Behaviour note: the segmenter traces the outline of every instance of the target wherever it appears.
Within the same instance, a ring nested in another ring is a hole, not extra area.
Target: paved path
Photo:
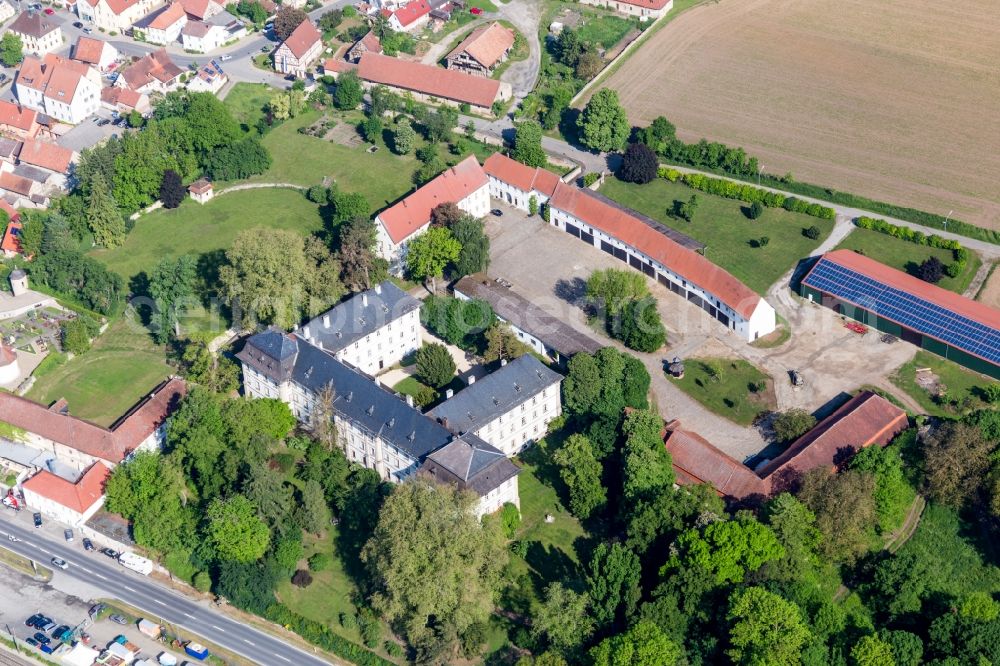
[[[512,85],[513,95],[516,100],[523,100],[535,87],[539,76],[542,46],[538,35],[543,3],[533,0],[513,0],[500,7],[500,16],[512,23],[527,41],[529,48],[529,55],[527,59],[511,64],[502,75],[500,79]]]
[[[288,189],[292,189],[300,191],[304,191],[309,188],[300,185],[288,183],[246,183],[238,185],[230,186],[215,193],[215,197],[232,192],[245,190],[273,188]]]
[[[983,261],[976,274],[963,294],[965,297],[974,299],[989,275],[993,262],[987,261]]]

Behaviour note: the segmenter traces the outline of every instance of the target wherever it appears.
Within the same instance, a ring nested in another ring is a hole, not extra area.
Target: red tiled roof
[[[381,53],[382,47],[379,39],[372,30],[368,32],[358,41],[369,51]]]
[[[19,156],[19,161],[30,165],[44,168],[54,172],[63,173],[68,173],[70,165],[75,155],[72,150],[44,141],[29,138],[25,140]]]
[[[181,20],[186,18],[187,14],[184,7],[181,2],[172,2],[169,6],[154,17],[147,27],[156,30],[166,30]]]
[[[8,30],[13,32],[30,36],[34,38],[40,38],[60,28],[57,24],[47,18],[42,12],[26,11],[19,15],[15,21],[9,25]]]
[[[87,454],[116,464],[120,462],[161,425],[186,391],[186,386],[182,380],[172,379],[159,387],[153,395],[113,426],[110,430],[79,418],[53,411],[38,403],[6,392],[0,392],[0,421]]]
[[[432,8],[427,0],[412,0],[392,13],[404,28],[410,25],[417,20],[430,13]]]
[[[30,195],[34,183],[29,179],[15,175],[9,172],[2,172],[0,175],[0,189],[16,193],[26,197]]]
[[[164,83],[171,81],[182,74],[183,70],[171,60],[165,49],[160,49],[139,59],[125,69],[121,74],[129,88],[136,90],[150,83],[155,79]]]
[[[441,203],[456,203],[489,183],[488,178],[475,157],[471,155],[461,162],[448,169],[402,200],[377,215],[395,244],[399,244],[430,221],[431,211]]]
[[[51,53],[46,55],[42,61],[32,57],[26,57],[22,63],[16,77],[16,85],[28,87],[43,93],[47,97],[68,104],[72,101],[81,79],[87,76],[91,70],[85,63],[73,61]]]
[[[19,211],[4,199],[0,198],[0,209],[7,213],[9,220],[15,222],[19,222],[20,218]]]
[[[1000,311],[978,302],[924,281],[874,260],[851,250],[843,249],[825,253],[820,261],[829,261],[850,270],[855,271],[891,287],[904,291],[941,307],[990,327],[1000,329]]]
[[[615,0],[618,2],[646,9],[655,10],[663,9],[671,0]]]
[[[761,301],[761,297],[733,276],[701,255],[684,247],[622,210],[591,196],[589,191],[559,182],[550,204],[636,249],[717,298],[743,317],[749,320]]]
[[[361,55],[358,72],[361,79],[375,83],[391,86],[453,101],[486,108],[490,107],[497,98],[500,88],[500,82],[496,80],[472,75],[462,72],[400,59],[371,52]]]
[[[493,67],[513,45],[515,40],[514,32],[497,22],[486,25],[475,30],[445,57],[450,58],[461,53],[466,52],[479,63],[488,68]]]
[[[313,23],[309,19],[305,19],[288,37],[284,43],[296,58],[300,59],[322,39],[322,35]]]
[[[759,470],[760,476],[771,477],[793,469],[801,473],[820,466],[834,466],[836,458],[849,450],[857,450],[875,443],[885,445],[899,432],[907,427],[908,419],[905,412],[880,396],[870,391],[863,391],[842,406],[794,442],[783,452]]]
[[[180,3],[187,14],[198,19],[204,19],[208,15],[211,2],[211,0],[180,0]]]
[[[107,5],[115,15],[120,15],[129,8],[137,4],[141,0],[106,0]],[[84,0],[89,4],[95,7],[99,4],[100,0]]]
[[[92,465],[75,484],[45,470],[41,470],[22,484],[23,488],[62,505],[80,514],[84,514],[103,497],[105,484],[112,471],[103,462],[98,461]]]
[[[206,179],[202,178],[191,183],[188,188],[189,192],[197,194],[204,194],[213,189],[212,183]]]
[[[357,70],[358,65],[338,58],[328,58],[323,61],[323,66],[324,72],[328,74],[333,73],[342,73],[348,71]]]
[[[8,214],[12,218],[8,224],[3,237],[2,242],[0,242],[0,250],[5,252],[18,253],[22,253],[20,234],[22,227],[21,223]]]
[[[87,37],[81,36],[77,41],[73,51],[73,59],[86,63],[96,65],[100,63],[101,58],[105,44],[104,41]]]
[[[36,113],[35,111],[4,100],[0,100],[0,124],[10,126],[25,131],[30,131],[36,122]]]
[[[671,455],[672,461],[680,485],[702,483],[712,484],[720,495],[738,498],[767,494],[766,483],[746,466],[725,454],[695,432],[682,429],[679,422],[675,420],[667,425],[665,440],[665,447]]]
[[[128,108],[136,109],[141,102],[143,94],[127,88],[111,87],[106,87],[101,89],[101,98],[103,102],[115,105],[121,105]]]
[[[488,175],[513,186],[525,192],[536,191],[547,196],[551,197],[561,179],[554,173],[545,169],[529,167],[500,153],[493,153],[485,161],[483,165],[484,170]]]

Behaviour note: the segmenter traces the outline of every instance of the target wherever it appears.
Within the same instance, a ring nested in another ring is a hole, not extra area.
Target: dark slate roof
[[[509,412],[547,387],[562,380],[562,376],[551,370],[529,353],[512,361],[472,384],[432,410],[427,414],[442,422],[447,419],[448,428],[460,434],[474,431],[503,414]]]
[[[595,353],[604,346],[597,340],[575,329],[564,322],[508,288],[503,287],[491,280],[485,280],[480,276],[465,276],[455,286],[455,291],[475,299],[480,299],[488,302],[499,317],[536,338],[549,348],[558,352],[561,356],[569,357],[579,352]]]
[[[484,496],[508,480],[519,474],[520,468],[512,462],[501,452],[474,435],[457,438],[442,448],[430,454],[421,467],[421,472],[430,476],[438,482],[456,484],[461,488],[472,490],[480,496]]]
[[[277,330],[272,329],[250,337],[241,351],[236,355],[240,360],[279,383],[288,380],[291,376],[297,351],[297,344],[295,339]]]
[[[313,344],[321,344],[323,349],[331,353],[336,353],[393,321],[412,311],[420,308],[421,303],[388,280],[371,289],[357,294],[309,322],[302,330],[303,336]]]

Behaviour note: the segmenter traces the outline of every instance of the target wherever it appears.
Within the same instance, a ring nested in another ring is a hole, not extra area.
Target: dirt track
[[[1000,15],[993,0],[956,0],[950,3],[928,0],[838,0],[724,0],[692,9],[659,31],[608,80],[607,85],[618,90],[633,124],[644,124],[662,113],[675,123],[684,140],[707,138],[745,147],[750,154],[759,155],[767,173],[792,173],[796,178],[940,213],[1000,229],[1000,76]]]

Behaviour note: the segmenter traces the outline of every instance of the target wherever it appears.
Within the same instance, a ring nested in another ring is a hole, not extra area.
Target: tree
[[[631,349],[648,353],[654,352],[661,348],[666,342],[666,331],[662,323],[655,299],[650,296],[642,299],[629,302],[622,311],[618,336],[625,345]]]
[[[766,563],[763,568],[765,577],[772,580],[795,581],[807,579],[819,565],[817,550],[822,536],[816,525],[815,514],[804,504],[789,493],[783,492],[770,500],[764,507],[763,514],[766,522],[784,549],[784,556]]]
[[[416,133],[409,121],[405,118],[400,118],[393,133],[393,151],[398,154],[402,155],[409,154],[413,149],[416,138]]]
[[[547,160],[546,155],[542,147],[542,127],[537,121],[527,120],[519,123],[516,128],[511,158],[530,167],[545,167]]]
[[[659,162],[655,154],[649,147],[642,143],[631,143],[625,150],[618,176],[623,181],[641,184],[649,183],[657,177]]]
[[[455,203],[453,202],[444,202],[434,207],[431,212],[431,224],[435,226],[442,226],[451,229],[463,219],[469,216]]]
[[[310,19],[305,11],[289,6],[282,6],[277,13],[274,19],[273,26],[273,31],[275,36],[279,41],[284,42],[300,24]]]
[[[583,643],[594,630],[594,622],[589,613],[587,595],[577,593],[558,582],[553,582],[546,588],[544,598],[534,614],[531,632],[536,637],[545,637],[554,648],[561,651],[569,650]]]
[[[95,174],[87,204],[87,217],[96,243],[107,248],[118,247],[124,243],[126,236],[126,229],[123,217],[109,191],[103,177],[99,174]]]
[[[594,618],[599,626],[611,626],[617,623],[621,624],[634,615],[641,593],[640,585],[641,565],[638,556],[630,549],[619,543],[602,543],[597,546],[591,559],[587,575],[588,593],[591,600],[591,610]]]
[[[454,266],[456,276],[463,276],[485,271],[489,265],[490,251],[490,241],[484,230],[484,222],[469,215],[465,215],[451,227],[455,241],[459,241],[461,248],[458,256],[455,261]]]
[[[450,645],[473,624],[487,621],[493,611],[507,557],[503,534],[498,521],[479,521],[473,510],[477,497],[450,486],[439,485],[419,479],[396,486],[378,513],[378,522],[360,555],[372,580],[371,605],[391,622],[399,624],[410,644],[418,645],[431,641],[435,634],[445,637]],[[433,576],[434,584],[428,585],[426,576]]]
[[[388,263],[375,253],[377,233],[374,223],[365,216],[359,216],[351,219],[340,227],[340,238],[338,256],[341,267],[341,279],[353,292],[368,289],[388,278]]]
[[[226,500],[216,499],[209,505],[207,513],[208,523],[208,533],[214,548],[221,559],[241,563],[246,563],[258,560],[264,555],[270,542],[270,532],[266,524],[257,517],[255,508],[245,496],[237,494]]]
[[[263,173],[271,166],[272,160],[268,151],[256,137],[251,136],[233,144],[218,147],[210,153],[206,159],[206,174],[217,180],[224,181],[241,180],[251,176]]]
[[[154,336],[159,343],[166,343],[171,331],[179,336],[179,309],[193,297],[196,277],[196,259],[191,255],[183,255],[174,260],[167,258],[161,260],[154,268],[150,277],[149,290],[155,304],[155,318],[152,323]]]
[[[304,530],[313,534],[320,534],[330,523],[330,513],[323,488],[317,480],[310,480],[305,483],[302,491],[301,502],[299,510],[299,522]]]
[[[355,108],[363,101],[364,91],[361,81],[356,72],[350,71],[339,74],[333,96],[334,102],[338,109],[345,110],[350,110]]]
[[[637,130],[637,140],[650,148],[656,153],[662,153],[666,152],[667,145],[676,139],[676,127],[663,116],[658,116],[648,127]]]
[[[42,215],[30,214],[26,211],[21,211],[22,225],[19,237],[21,251],[25,257],[31,258],[37,256],[42,249],[42,245],[45,234],[47,223],[51,224],[51,215],[48,221],[44,220]],[[0,229],[6,230],[9,224],[9,217],[6,212],[0,211]]]
[[[733,647],[726,652],[736,663],[775,666],[790,666],[800,663],[800,650],[809,638],[810,632],[804,622],[798,605],[760,587],[751,587],[732,593],[728,618],[730,622],[730,642]]]
[[[603,87],[589,101],[578,119],[578,126],[581,131],[581,143],[594,150],[604,152],[618,151],[624,148],[630,132],[630,128],[625,111],[620,105],[617,92]]]
[[[588,279],[586,289],[586,296],[605,312],[607,316],[612,317],[618,316],[629,302],[640,300],[649,295],[648,287],[643,275],[635,271],[624,269],[602,269],[592,272]]]
[[[19,35],[9,31],[7,31],[0,40],[0,62],[7,67],[12,67],[23,61],[23,43]]]
[[[268,16],[267,11],[259,1],[255,0],[239,0],[236,9],[237,14],[246,17],[255,24],[262,25]]]
[[[672,487],[675,481],[671,459],[663,444],[661,433],[664,427],[663,420],[655,412],[641,409],[633,411],[627,415],[621,429],[625,439],[622,449],[622,495],[631,504],[641,499],[650,499]]]
[[[366,141],[373,143],[381,139],[383,128],[382,118],[373,115],[365,118],[361,124],[361,131]]]
[[[425,281],[430,280],[432,293],[436,293],[437,279],[441,277],[445,268],[448,264],[457,260],[461,251],[461,245],[449,229],[441,227],[433,227],[409,242],[406,254],[406,262],[407,268],[412,278]]]
[[[317,26],[325,33],[335,31],[342,21],[344,17],[344,12],[340,9],[334,9],[324,13],[320,18]]]
[[[821,234],[821,230],[815,225],[811,225],[811,226],[803,230],[803,234],[808,238],[812,240],[818,240]]]
[[[164,173],[159,195],[164,207],[168,209],[172,209],[177,208],[184,199],[186,194],[180,175],[172,169],[168,169]]]
[[[449,107],[440,107],[435,111],[426,113],[422,122],[427,139],[432,143],[438,143],[443,142],[451,136],[458,123],[458,115],[457,111]]]
[[[930,256],[920,264],[917,270],[917,276],[922,280],[934,284],[938,283],[944,275],[945,267],[943,263],[935,256]]]
[[[92,334],[91,327],[83,317],[79,317],[65,322],[61,325],[61,344],[64,351],[78,355],[84,353],[90,348]]]
[[[502,360],[512,360],[530,352],[531,348],[520,340],[507,323],[497,322],[488,328],[484,334],[486,341],[486,349],[483,355],[484,361],[491,362]]]
[[[323,311],[343,295],[344,290],[339,278],[340,268],[326,247],[315,237],[306,239],[291,230],[269,230],[269,243],[260,242],[261,230],[252,229],[241,232],[226,253],[227,264],[219,269],[220,293],[233,309],[234,320],[242,325],[249,325],[256,321],[275,324],[283,328],[290,328],[300,320],[303,314],[313,316]]]
[[[416,366],[417,374],[424,383],[439,389],[447,385],[455,377],[456,365],[446,346],[436,343],[428,343],[416,351]]]
[[[692,221],[697,209],[699,201],[697,195],[693,195],[685,202],[674,201],[674,206],[676,215],[689,222]]]
[[[893,654],[892,646],[874,634],[869,634],[861,638],[851,649],[851,661],[856,666],[897,666]]]
[[[820,554],[827,558],[851,562],[867,551],[875,521],[874,478],[871,474],[851,470],[832,475],[827,467],[820,467],[809,471],[804,475],[798,496],[815,514],[817,527],[823,535],[820,545]]]
[[[107,509],[121,514],[132,522],[132,534],[137,543],[164,552],[182,546],[182,535],[192,534],[190,527],[198,518],[187,504],[188,491],[183,474],[178,466],[165,457],[149,452],[138,452],[131,460],[116,467],[106,483]]]
[[[577,78],[587,82],[592,79],[604,68],[604,61],[594,47],[588,46],[580,55],[577,60],[574,71]]]
[[[590,650],[590,655],[594,666],[673,666],[681,660],[683,653],[682,648],[652,621],[642,620],[630,628],[627,632],[606,639]]]
[[[802,435],[815,426],[816,420],[814,416],[805,410],[796,408],[785,411],[776,415],[772,422],[772,426],[776,439],[780,442],[790,442]]]
[[[553,461],[560,467],[560,476],[569,491],[569,507],[573,515],[581,519],[586,519],[607,502],[606,491],[601,482],[602,468],[601,462],[595,457],[593,444],[583,435],[573,433],[553,455]]]
[[[742,582],[746,574],[758,570],[764,563],[781,558],[785,554],[784,549],[771,529],[755,520],[752,516],[738,516],[731,520],[722,520],[711,523],[701,530],[692,528],[681,534],[676,543],[677,554],[672,556],[667,566],[671,570],[697,568],[712,574],[717,583]]]
[[[369,218],[370,214],[370,205],[362,193],[352,192],[342,192],[332,188],[329,195],[330,204],[333,210],[333,222],[340,224],[356,218]]]
[[[760,218],[763,213],[764,209],[763,204],[759,201],[754,201],[749,207],[747,212],[747,216],[752,220],[756,220]]]
[[[925,479],[926,489],[932,499],[959,509],[973,498],[988,472],[990,464],[990,453],[994,446],[978,427],[958,422],[947,422],[923,438],[922,452],[924,457]]]

